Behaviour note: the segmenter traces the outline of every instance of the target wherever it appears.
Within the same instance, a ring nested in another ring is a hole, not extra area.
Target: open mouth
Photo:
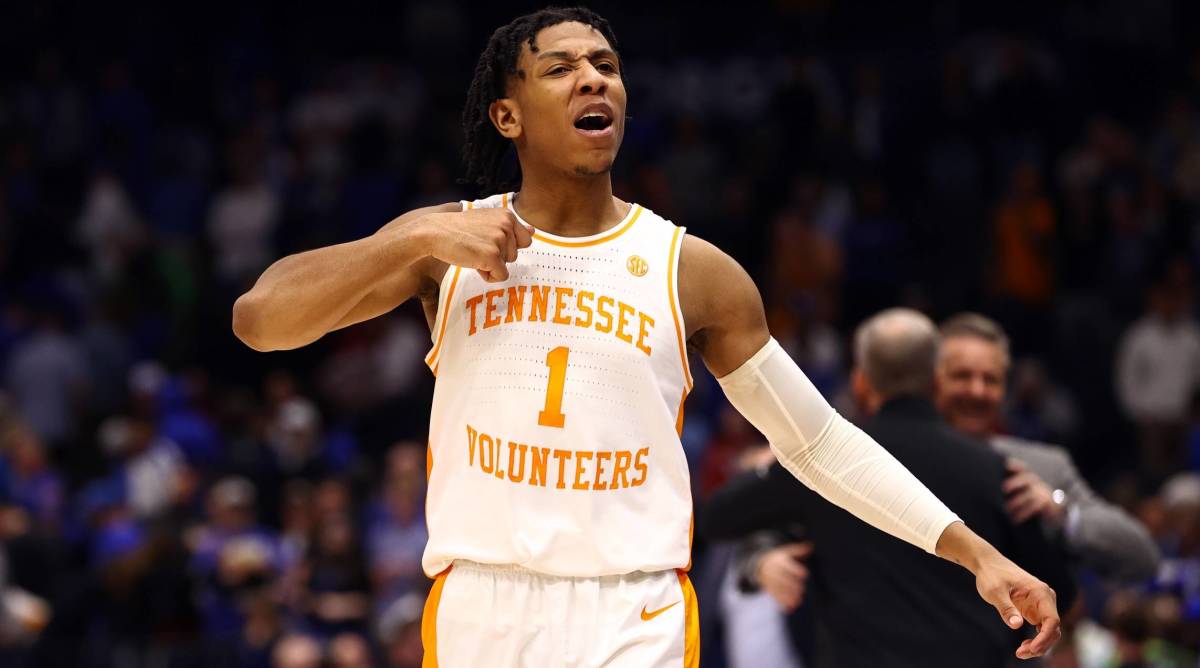
[[[596,110],[584,112],[580,117],[575,120],[574,127],[588,134],[596,134],[603,133],[611,127],[613,122],[611,115],[604,111]]]

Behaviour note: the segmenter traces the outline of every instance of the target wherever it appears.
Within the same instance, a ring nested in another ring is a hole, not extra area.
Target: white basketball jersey
[[[430,428],[430,473],[426,506],[429,539],[422,563],[427,575],[436,575],[457,559],[492,564],[514,564],[547,574],[584,577],[684,568],[689,564],[692,508],[688,468],[679,438],[684,398],[692,386],[684,345],[684,328],[676,290],[679,249],[685,231],[635,203],[620,225],[589,237],[562,237],[536,231],[530,247],[520,250],[505,282],[488,284],[474,270],[451,266],[442,281],[432,349],[425,360],[436,376]],[[463,203],[464,208],[512,207],[511,193]]]

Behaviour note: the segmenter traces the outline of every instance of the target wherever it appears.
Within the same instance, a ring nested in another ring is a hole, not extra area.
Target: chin
[[[584,164],[576,165],[574,169],[574,173],[581,176],[597,176],[610,173],[614,162],[610,160],[606,162],[595,164]]]

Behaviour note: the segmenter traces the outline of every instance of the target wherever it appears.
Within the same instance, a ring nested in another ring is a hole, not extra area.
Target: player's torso
[[[429,363],[437,377],[430,428],[432,461],[427,506],[430,540],[425,556],[426,572],[437,573],[457,557],[485,563],[514,563],[546,573],[585,576],[684,567],[690,551],[691,500],[688,473],[678,434],[684,396],[690,387],[675,282],[682,229],[635,204],[624,221],[604,233],[584,238],[561,238],[539,232],[509,267],[508,281],[487,284],[474,270],[451,267],[443,280]],[[480,207],[512,206],[506,194],[468,204]]]

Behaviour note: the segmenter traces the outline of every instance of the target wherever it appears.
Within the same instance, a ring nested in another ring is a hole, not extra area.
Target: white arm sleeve
[[[873,526],[933,554],[944,528],[959,519],[895,458],[869,436],[839,415],[773,338],[764,347],[736,370],[718,380],[730,402],[767,438],[774,453],[784,467],[813,491]]]

